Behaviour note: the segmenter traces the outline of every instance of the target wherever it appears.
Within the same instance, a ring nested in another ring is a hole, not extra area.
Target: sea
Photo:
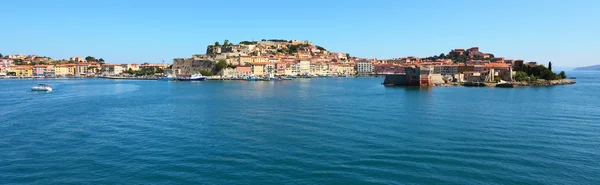
[[[600,184],[600,72],[567,71],[568,77],[575,77],[576,84],[545,87],[490,88],[484,87],[384,87],[382,78],[319,78],[282,81],[219,81],[187,82],[93,79],[39,80],[54,87],[53,92],[30,92],[30,86],[36,82],[32,80],[0,79],[0,184],[461,184]]]

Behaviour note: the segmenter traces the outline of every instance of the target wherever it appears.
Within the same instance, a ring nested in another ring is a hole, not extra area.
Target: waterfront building
[[[338,64],[333,62],[329,63],[326,64],[328,69],[328,74],[334,75],[337,74],[338,68]]]
[[[512,78],[512,69],[508,64],[502,63],[490,63],[486,65],[485,64],[484,70],[485,70],[489,71],[490,77],[489,79],[488,77],[488,81],[493,81],[494,79],[494,77],[498,77],[502,78],[502,80],[510,81]]]
[[[167,68],[168,68],[168,64],[151,64],[146,63],[139,65],[140,70],[148,70],[157,71],[159,69],[163,69],[163,70]]]
[[[124,70],[121,64],[103,64],[102,67],[103,74],[108,75],[115,75],[122,74]]]
[[[298,73],[301,75],[309,75],[310,73],[310,60],[306,59],[300,59],[298,63],[298,69],[299,67]]]
[[[356,61],[356,71],[358,75],[371,75],[373,72],[373,66],[371,60],[361,59]]]
[[[266,62],[265,69],[265,73],[268,74],[275,74],[277,70],[276,69],[275,63],[268,62],[267,64]]]
[[[297,62],[290,62],[286,64],[285,75],[291,76],[295,76],[300,74],[299,71],[299,66]]]
[[[33,75],[36,76],[55,76],[54,70],[54,66],[50,65],[34,65],[33,68]]]
[[[439,65],[433,66],[434,70],[433,74],[439,74],[444,76],[449,75],[453,75],[458,73],[458,65],[450,65],[447,64],[443,65]]]
[[[288,63],[283,61],[281,61],[275,64],[275,65],[277,73],[275,74],[280,75],[285,75],[286,73],[286,69],[288,65]]]
[[[252,67],[250,66],[238,66],[234,69],[236,70],[236,74],[240,76],[250,76],[252,73]]]
[[[8,68],[9,70],[14,64],[12,59],[0,59],[0,72],[6,72]]]
[[[132,64],[121,64],[121,65],[123,69],[123,71],[126,71],[130,69],[134,71],[140,70],[139,69],[139,65],[135,63],[130,63]]]
[[[75,74],[78,75],[95,74],[99,72],[100,66],[98,63],[92,62],[80,62],[75,65]]]
[[[222,75],[225,77],[238,77],[241,75],[237,74],[237,73],[236,69],[232,68],[225,68],[224,70],[223,68]]]
[[[12,67],[12,72],[15,72],[15,75],[18,77],[29,77],[33,76],[33,66],[17,66],[13,68]]]
[[[75,75],[75,64],[64,64],[62,65],[56,65],[54,68],[56,76],[64,76]]]
[[[342,75],[355,75],[356,73],[354,66],[353,66],[349,64],[341,64],[337,66],[337,74]]]
[[[267,62],[252,62],[250,66],[251,66],[251,70],[252,74],[259,76],[264,76],[266,73],[266,65],[270,63]]]

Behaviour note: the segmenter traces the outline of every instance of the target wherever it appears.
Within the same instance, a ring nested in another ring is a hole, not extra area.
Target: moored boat
[[[245,79],[248,81],[257,81],[261,80],[261,78],[253,75],[248,77]]]
[[[175,75],[171,74],[168,74],[162,77],[158,78],[158,80],[166,81],[170,81],[177,80],[177,77]]]
[[[206,80],[206,77],[200,74],[196,74],[189,76],[184,76],[186,75],[179,77],[175,78],[180,81],[202,81]]]
[[[501,81],[497,83],[495,87],[500,87],[509,88],[513,88],[514,86],[512,83],[504,81]]]

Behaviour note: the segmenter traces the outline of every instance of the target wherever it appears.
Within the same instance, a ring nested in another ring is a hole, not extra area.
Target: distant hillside
[[[573,70],[600,70],[600,65],[595,65],[591,66],[583,67],[576,68]]]

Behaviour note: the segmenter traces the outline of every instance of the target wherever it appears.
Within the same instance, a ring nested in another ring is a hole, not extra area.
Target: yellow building
[[[239,64],[237,65],[246,65],[253,62],[253,61],[252,57],[248,56],[240,56],[239,59]]]
[[[14,68],[13,67],[13,71],[17,77],[26,77],[33,76],[33,67],[31,66],[18,66]]]
[[[269,58],[265,57],[254,56],[256,57],[252,57],[252,62],[255,63],[267,63],[269,62]]]
[[[64,76],[71,75],[75,75],[75,64],[67,64],[63,65],[56,65],[54,69],[57,76]]]
[[[341,75],[354,75],[356,73],[354,67],[354,66],[346,64],[341,64],[343,65],[338,65],[337,69],[337,73]]]
[[[134,71],[140,70],[139,69],[139,65],[135,63],[130,63],[132,64],[122,64],[122,67],[124,71],[126,71],[130,69]]]
[[[270,63],[266,62],[254,62],[250,64],[252,65],[251,66],[252,74],[259,76],[264,76],[265,74],[265,66]]]

